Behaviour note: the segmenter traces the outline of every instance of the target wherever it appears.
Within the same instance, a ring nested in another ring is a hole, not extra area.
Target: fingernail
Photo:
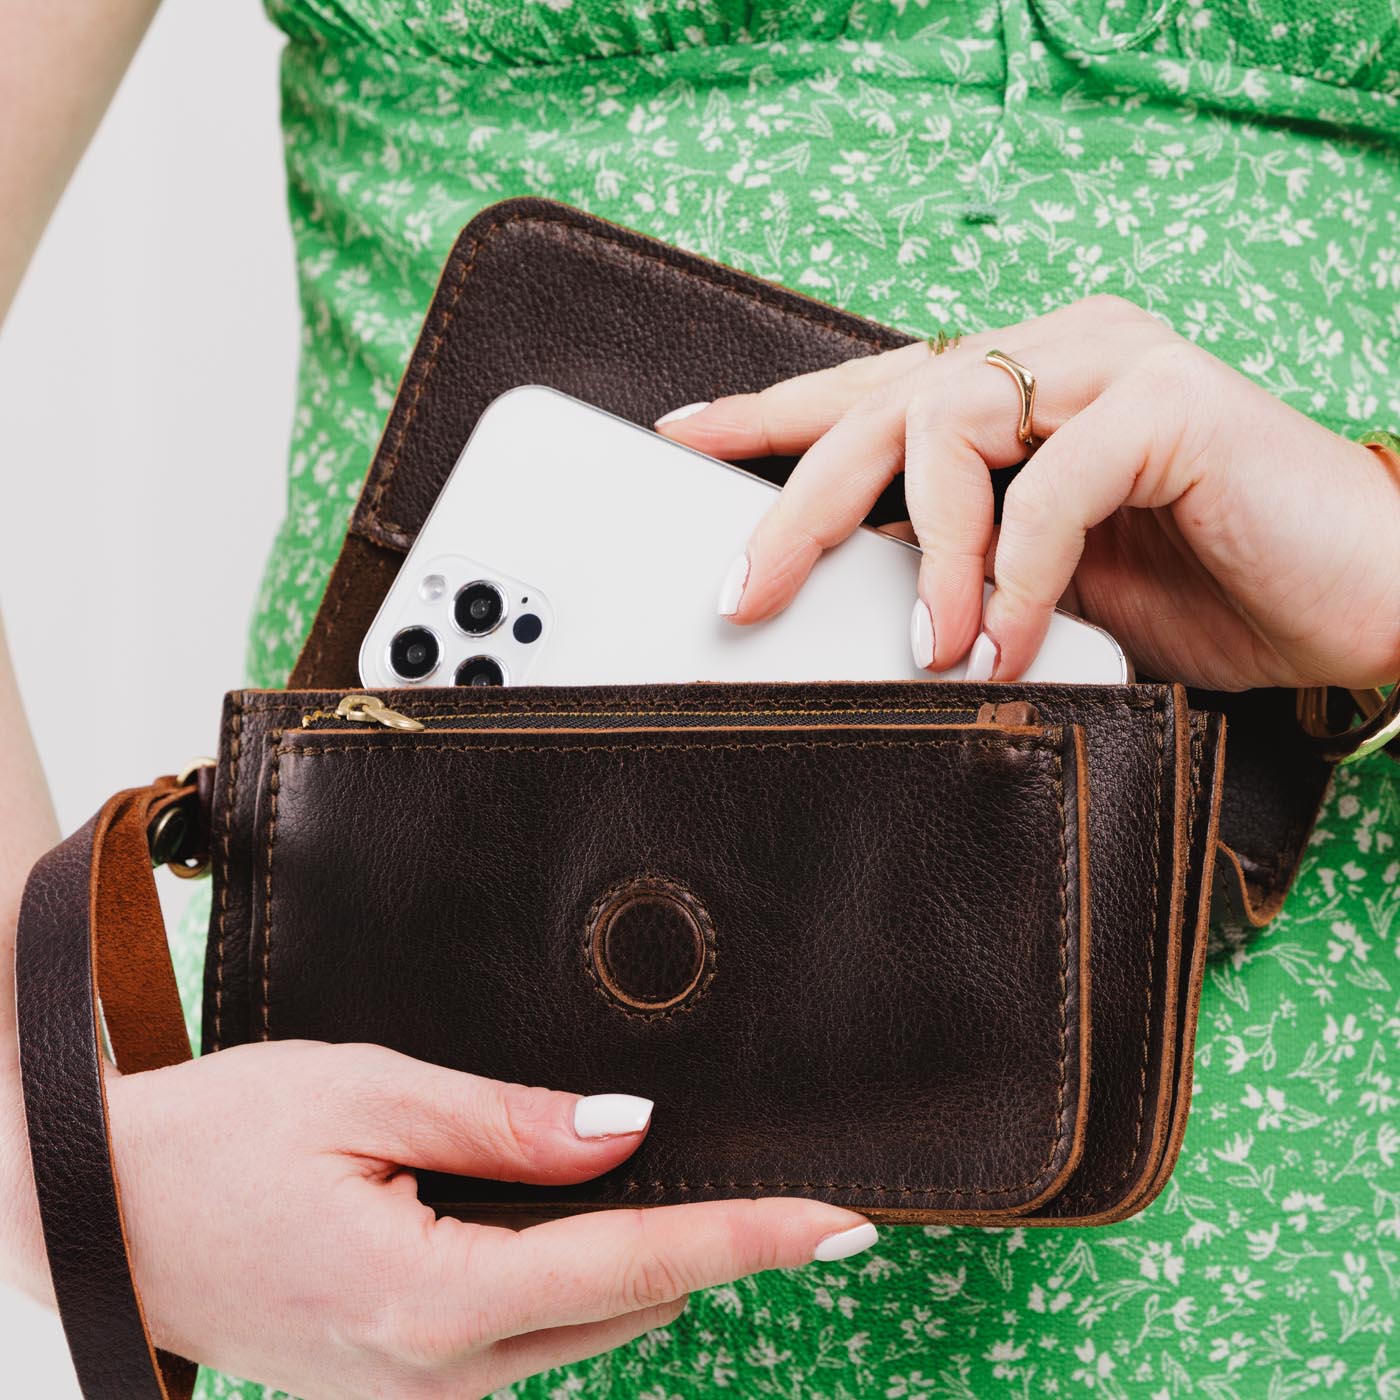
[[[825,1238],[817,1244],[813,1258],[814,1262],[830,1262],[847,1258],[870,1248],[878,1240],[878,1231],[873,1224],[866,1222]]]
[[[999,659],[999,650],[994,640],[985,632],[980,632],[970,651],[964,677],[968,681],[988,681],[993,678]]]
[[[653,1101],[646,1098],[623,1094],[597,1094],[579,1099],[574,1110],[574,1131],[579,1138],[592,1139],[639,1133],[646,1128],[652,1113]]]
[[[719,615],[723,617],[733,616],[738,610],[749,576],[750,564],[747,554],[743,554],[733,561],[722,583],[719,593],[717,607]]]
[[[915,665],[921,669],[927,669],[932,665],[935,645],[935,637],[931,612],[926,603],[921,599],[915,599],[910,621],[910,644]]]
[[[686,405],[671,411],[656,420],[654,426],[658,427],[675,422],[698,413],[709,406],[709,401],[702,401]]]

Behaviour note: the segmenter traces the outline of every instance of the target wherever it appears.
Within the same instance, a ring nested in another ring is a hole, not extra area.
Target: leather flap
[[[482,211],[463,229],[448,259],[365,482],[346,543],[290,683],[297,688],[355,686],[357,649],[385,592],[481,413],[494,397],[529,382],[554,387],[642,425],[684,403],[762,388],[777,380],[908,343],[909,336],[547,199],[505,200]],[[873,524],[904,517],[902,482],[896,479],[869,516]],[[745,463],[775,481],[784,481],[792,462],[776,458]]]
[[[464,229],[453,249],[350,526],[364,538],[404,551],[416,536],[481,412],[499,395],[522,384],[548,384],[643,425],[682,403],[760,388],[780,379],[907,343],[909,336],[554,202],[516,198],[489,207]],[[776,460],[766,465],[773,480],[785,479],[790,462]]]

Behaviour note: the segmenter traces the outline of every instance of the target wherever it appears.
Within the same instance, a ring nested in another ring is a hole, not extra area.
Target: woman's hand
[[[924,552],[910,634],[917,663],[938,671],[970,654],[969,679],[1014,680],[1033,660],[1057,603],[1108,629],[1144,673],[1222,689],[1323,684],[1363,687],[1394,681],[1400,669],[1400,462],[1325,430],[1125,300],[1099,296],[1018,325],[974,336],[936,357],[923,342],[667,416],[657,426],[665,435],[723,459],[805,453],[721,588],[720,610],[742,624],[761,621],[788,605],[822,552],[851,534],[890,479],[902,469],[912,527]],[[1019,393],[1011,377],[982,358],[995,347],[1026,366],[1038,379],[1032,432],[1044,441],[1007,490],[1000,531],[994,529],[990,471],[1020,463]],[[996,583],[984,613],[983,574]]]
[[[875,1229],[849,1210],[796,1199],[739,1200],[579,1215],[517,1231],[436,1218],[417,1198],[411,1167],[534,1183],[580,1182],[618,1165],[638,1147],[652,1108],[647,1100],[608,1095],[589,1098],[486,1080],[425,1064],[377,1047],[276,1041],[236,1048],[170,1068],[110,1078],[109,1101],[129,1241],[148,1320],[160,1346],[304,1397],[479,1397],[523,1376],[615,1347],[676,1318],[691,1290],[721,1284],[755,1271],[843,1257],[873,1243]]]

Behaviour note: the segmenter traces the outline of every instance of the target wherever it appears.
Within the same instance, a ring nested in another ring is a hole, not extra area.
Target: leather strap
[[[134,1278],[113,1156],[105,1086],[102,1021],[119,1070],[132,1073],[189,1059],[190,1053],[149,855],[148,828],[167,806],[199,799],[198,789],[164,778],[149,786],[117,793],[86,825],[40,859],[29,876],[22,902],[16,946],[17,1011],[22,1083],[30,1150],[54,1291],[82,1393],[90,1400],[189,1400],[197,1371],[193,1363],[155,1348]]]

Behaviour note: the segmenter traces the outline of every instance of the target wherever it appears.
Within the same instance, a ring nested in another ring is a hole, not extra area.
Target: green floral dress
[[[309,624],[440,266],[457,231],[483,205],[515,193],[549,195],[891,323],[922,331],[1003,325],[1099,290],[1129,296],[1290,403],[1343,433],[1400,424],[1400,0],[453,0],[269,0],[288,41],[282,70],[286,150],[305,327],[287,515],[272,552],[252,629],[250,671],[257,684],[282,684]],[[1293,898],[1267,934],[1209,969],[1198,1043],[1195,1109],[1175,1179],[1144,1215],[1105,1230],[890,1229],[869,1256],[746,1281],[696,1297],[678,1323],[614,1354],[513,1387],[516,1397],[687,1400],[709,1395],[909,1399],[1080,1394],[1244,1400],[1317,1394],[1400,1397],[1400,958],[1400,766],[1377,760],[1339,774]],[[202,1396],[247,1396],[260,1389],[205,1373]]]

